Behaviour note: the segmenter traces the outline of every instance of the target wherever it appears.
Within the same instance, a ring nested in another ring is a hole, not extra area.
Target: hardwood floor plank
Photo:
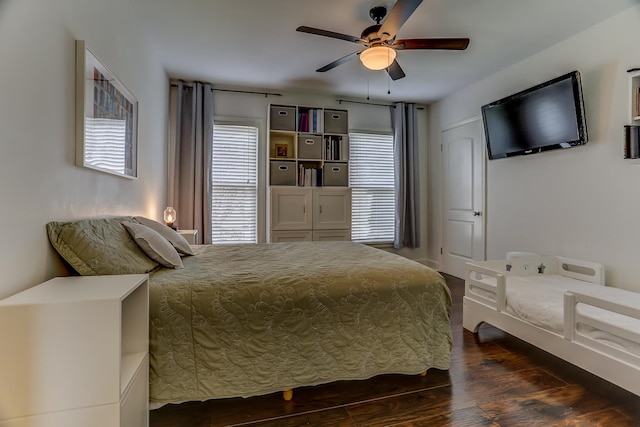
[[[420,419],[439,416],[450,412],[452,404],[452,390],[451,386],[445,386],[408,394],[350,406],[346,409],[357,426],[365,426],[369,427],[388,426],[397,424],[415,422]]]
[[[497,423],[488,417],[483,411],[476,407],[470,407],[459,410],[442,414],[434,417],[423,418],[412,422],[392,425],[395,427],[445,427],[449,426],[464,427],[500,427]]]
[[[486,353],[484,359],[476,359],[470,358],[463,361],[457,361],[452,363],[449,373],[452,382],[475,381],[492,381],[496,376],[507,375],[528,369],[532,366],[531,359],[525,356],[512,353],[496,352]]]
[[[570,419],[566,419],[556,423],[548,424],[549,427],[620,427],[633,427],[638,426],[637,422],[624,416],[612,409],[608,409],[579,416]]]
[[[321,426],[344,427],[356,427],[350,418],[349,415],[345,409],[332,409],[286,417],[282,417],[263,421],[254,422],[247,424],[233,424],[228,427],[250,426],[253,427],[285,427],[308,426]],[[211,424],[213,426],[220,424]]]
[[[559,388],[521,395],[511,398],[496,400],[478,405],[482,410],[494,419],[501,425],[515,425],[534,422],[538,425],[547,425],[564,420],[577,417],[585,413],[598,412],[609,408],[610,402],[579,385],[568,385]],[[618,417],[627,418],[618,413]]]

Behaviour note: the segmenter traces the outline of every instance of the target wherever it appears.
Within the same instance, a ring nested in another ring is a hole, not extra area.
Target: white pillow
[[[151,259],[166,267],[175,268],[183,268],[183,264],[180,256],[170,242],[157,232],[151,228],[141,224],[132,222],[124,221],[122,223],[138,245],[145,253]]]
[[[138,216],[133,218],[143,225],[153,229],[171,243],[179,253],[187,255],[195,255],[195,254],[189,244],[184,237],[169,227],[156,221],[144,217]]]

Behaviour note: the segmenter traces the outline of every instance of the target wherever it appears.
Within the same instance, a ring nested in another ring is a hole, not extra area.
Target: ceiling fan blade
[[[469,38],[422,38],[420,39],[400,39],[395,41],[392,45],[393,48],[399,50],[422,49],[460,50],[465,50],[470,42]]]
[[[398,0],[396,4],[392,8],[379,30],[377,35],[384,41],[393,39],[396,35],[400,28],[417,8],[421,4],[423,0]]]
[[[360,51],[358,51],[347,55],[335,61],[320,68],[315,71],[319,72],[324,72],[328,71],[357,57],[360,53]]]
[[[348,35],[320,29],[305,26],[301,26],[296,29],[296,31],[306,33],[327,37],[339,39],[356,43],[362,43],[365,41],[357,37]]]
[[[394,61],[387,69],[387,71],[392,80],[397,80],[402,78],[406,76],[403,70],[400,66],[398,62],[395,59]]]

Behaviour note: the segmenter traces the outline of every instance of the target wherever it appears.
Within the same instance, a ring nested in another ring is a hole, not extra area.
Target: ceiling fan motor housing
[[[365,40],[370,44],[381,41],[378,35],[378,32],[381,26],[380,24],[375,24],[364,29],[362,33],[361,34],[361,39]]]

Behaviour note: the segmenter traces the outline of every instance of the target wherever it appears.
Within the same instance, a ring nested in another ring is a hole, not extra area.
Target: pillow
[[[166,267],[173,268],[183,268],[183,264],[179,254],[173,246],[162,236],[151,228],[136,222],[123,221],[122,223],[138,245],[145,253],[150,258],[155,261]]]
[[[184,237],[174,230],[167,226],[158,222],[141,216],[138,216],[134,219],[141,224],[150,228],[157,232],[170,242],[180,254],[189,255],[195,255],[195,254],[189,244]]]
[[[133,221],[133,217],[105,217],[62,222],[49,222],[46,226],[48,236],[52,245],[61,256],[74,270],[83,275],[139,274],[148,272],[157,267],[158,263],[149,258],[136,243],[122,224],[123,221]]]

